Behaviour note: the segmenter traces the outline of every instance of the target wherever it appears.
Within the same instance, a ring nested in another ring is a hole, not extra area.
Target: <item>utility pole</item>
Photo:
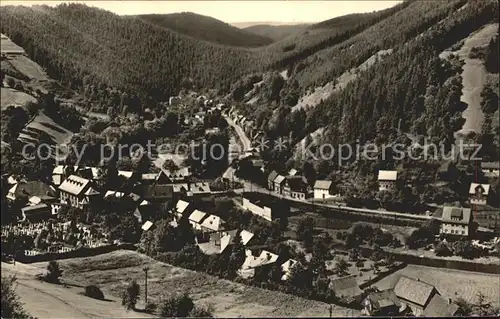
[[[147,297],[148,287],[147,289],[148,276],[149,266],[148,268],[147,266],[143,268],[143,270],[145,273],[145,306],[147,306]]]

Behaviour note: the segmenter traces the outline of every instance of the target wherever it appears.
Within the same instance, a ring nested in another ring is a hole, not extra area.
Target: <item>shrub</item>
[[[122,305],[128,310],[135,309],[136,304],[139,297],[140,289],[140,287],[134,279],[127,287],[124,291],[122,295]]]
[[[159,308],[158,314],[162,317],[188,317],[194,308],[194,304],[192,298],[186,293],[178,295],[173,295],[163,300]]]
[[[94,285],[89,285],[85,287],[84,295],[88,297],[100,300],[104,300],[104,294],[99,287],[98,287]]]
[[[59,268],[59,264],[55,261],[50,261],[47,267],[47,273],[45,276],[45,281],[52,283],[59,283],[61,279],[59,279],[62,274],[62,270]]]
[[[144,310],[146,313],[150,313],[151,314],[155,312],[157,308],[157,305],[154,303],[151,302],[147,303]]]

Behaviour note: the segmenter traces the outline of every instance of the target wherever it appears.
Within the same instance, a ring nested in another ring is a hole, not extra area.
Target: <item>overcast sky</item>
[[[283,1],[176,1],[15,1],[1,0],[1,5],[25,5],[40,4],[55,5],[65,2],[77,2],[105,9],[121,15],[126,15],[152,13],[192,12],[213,17],[228,23],[266,21],[294,23],[301,22],[316,22],[351,13],[369,12],[384,9],[395,5],[402,1]]]

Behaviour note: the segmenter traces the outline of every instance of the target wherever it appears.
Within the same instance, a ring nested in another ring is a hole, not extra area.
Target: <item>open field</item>
[[[21,73],[23,74],[31,80],[44,81],[48,80],[47,76],[41,67],[36,63],[25,56],[16,56],[11,58],[10,56],[9,61],[12,66]]]
[[[217,278],[204,274],[176,267],[156,261],[144,255],[135,252],[123,250],[92,257],[70,259],[58,261],[64,271],[63,280],[77,283],[81,285],[96,284],[103,288],[106,295],[119,296],[124,286],[135,278],[142,287],[144,280],[143,266],[149,266],[148,295],[148,300],[158,301],[163,294],[179,291],[189,291],[197,304],[213,304],[217,316],[229,317],[234,316],[301,316],[329,316],[329,305],[325,303],[303,299],[295,296],[248,286]],[[354,316],[358,315],[357,311],[336,306],[332,309],[334,316]],[[47,263],[36,263],[32,266],[42,269],[46,268]]]
[[[129,311],[124,309],[119,298],[113,297],[104,292],[106,300],[100,301],[79,294],[83,291],[83,287],[75,285],[73,286],[55,285],[39,281],[34,278],[35,274],[39,273],[40,269],[19,263],[13,264],[2,263],[2,275],[5,276],[15,275],[17,279],[16,292],[20,297],[25,309],[33,316],[40,318],[150,318],[154,317],[147,314]]]
[[[2,109],[10,105],[18,105],[22,106],[29,102],[36,102],[36,99],[32,96],[26,93],[11,88],[7,88],[3,87],[1,89],[0,95],[1,93],[0,104]]]
[[[500,275],[488,274],[430,267],[413,265],[408,266],[394,273],[374,284],[380,289],[384,289],[393,288],[400,276],[404,275],[414,279],[419,278],[423,281],[428,283],[434,285],[441,294],[450,298],[455,299],[461,297],[470,302],[476,302],[476,295],[480,290],[485,296],[487,301],[496,306],[500,306]]]
[[[460,133],[465,134],[472,131],[476,132],[480,132],[484,116],[481,110],[480,104],[482,99],[480,95],[484,87],[486,79],[486,70],[482,60],[469,58],[468,56],[472,48],[487,45],[491,39],[498,31],[498,24],[488,24],[478,31],[470,35],[465,41],[463,46],[458,52],[459,57],[464,60],[465,63],[463,67],[462,78],[463,87],[461,101],[468,105],[467,109],[463,112],[463,117],[466,120]]]
[[[70,140],[74,133],[59,125],[53,120],[49,117],[42,113],[40,113],[30,122],[26,126],[21,132],[19,136],[19,140],[24,140],[29,142],[35,140],[39,140],[41,135],[47,134],[49,139],[55,144],[61,144],[66,143]]]

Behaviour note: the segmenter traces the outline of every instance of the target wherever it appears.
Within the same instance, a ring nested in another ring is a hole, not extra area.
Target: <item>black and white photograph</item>
[[[100,1],[2,0],[0,4],[1,61],[0,74],[1,192],[1,318],[18,319],[114,318],[475,317],[500,317],[500,183],[499,0],[338,0]]]

